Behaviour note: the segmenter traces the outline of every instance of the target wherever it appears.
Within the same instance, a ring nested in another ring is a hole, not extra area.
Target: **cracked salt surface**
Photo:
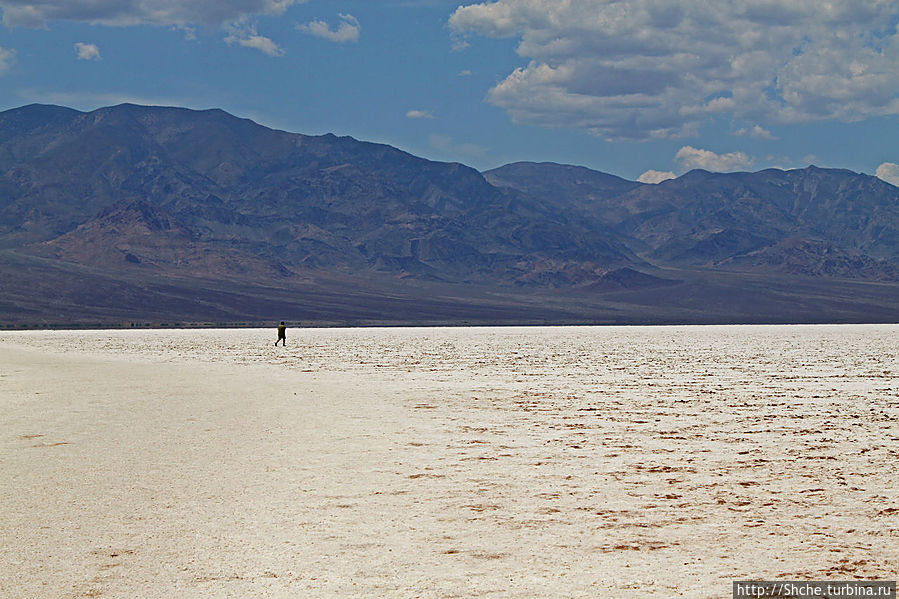
[[[899,450],[899,325],[845,326],[575,327],[288,329],[287,348],[275,347],[273,330],[187,330],[0,333],[0,409],[0,545],[11,549],[0,558],[0,587],[14,596],[203,597],[469,597],[726,596],[734,579],[895,579],[899,560]]]

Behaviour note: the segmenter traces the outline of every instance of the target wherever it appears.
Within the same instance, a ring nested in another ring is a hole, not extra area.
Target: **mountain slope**
[[[893,278],[899,264],[899,189],[876,178],[839,169],[810,168],[786,171],[771,169],[754,173],[713,173],[697,170],[656,185],[628,185],[569,166],[522,164],[487,172],[488,179],[534,197],[545,203],[558,203],[560,196],[569,200],[571,209],[597,221],[629,243],[630,248],[655,264],[684,267],[715,267],[783,270],[784,260],[771,257],[783,252],[789,240],[804,240],[806,246],[830,247],[832,252],[846,256],[841,267],[822,267],[819,252],[793,252],[786,271],[815,276],[835,276],[853,278]]]
[[[528,274],[537,260],[584,263],[608,269],[634,263],[634,257],[614,238],[516,192],[492,187],[479,172],[462,165],[426,161],[391,147],[327,135],[314,137],[275,131],[217,110],[204,111],[125,105],[83,113],[36,105],[0,114],[3,202],[0,206],[0,247],[17,247],[56,239],[60,247],[70,240],[60,238],[113,205],[138,199],[176,218],[197,243],[238,251],[293,268],[336,268],[351,272],[377,271],[438,280],[517,279]]]
[[[499,187],[512,188],[538,198],[546,205],[567,211],[576,210],[585,213],[595,213],[601,220],[605,219],[609,208],[604,200],[617,197],[645,185],[583,167],[550,163],[517,162],[484,172],[484,176],[490,183]],[[597,204],[603,205],[601,212],[594,209]]]
[[[410,323],[849,322],[899,320],[898,189],[866,175],[828,169],[722,174],[695,171],[658,185],[641,184],[580,167],[519,162],[482,174],[461,164],[427,161],[391,147],[333,135],[309,136],[272,130],[221,111],[122,105],[85,113],[59,107],[34,105],[0,113],[0,323],[120,323],[124,321],[256,322],[267,319],[334,324]]]
[[[130,270],[138,272],[148,270],[163,274],[203,278],[222,278],[252,281],[275,280],[296,275],[280,264],[237,250],[199,241],[189,230],[163,210],[142,201],[133,201],[116,204],[103,210],[99,215],[58,238],[29,248],[30,253],[75,263],[100,267],[111,272]]]

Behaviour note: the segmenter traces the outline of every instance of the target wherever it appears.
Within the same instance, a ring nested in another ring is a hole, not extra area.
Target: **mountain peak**
[[[388,146],[334,135],[308,136],[273,130],[222,111],[122,104],[86,113],[40,104],[0,113],[0,246],[15,254],[37,253],[77,268],[89,267],[112,279],[133,280],[137,272],[188,279],[238,278],[254,295],[297,274],[314,272],[318,280],[347,277],[363,288],[371,282],[389,289],[397,280],[412,279],[429,296],[434,281],[488,291],[561,287],[593,293],[633,294],[634,304],[672,314],[705,314],[704,277],[789,275],[846,279],[895,276],[899,262],[899,190],[868,176],[837,169],[719,173],[696,169],[663,185],[647,185],[583,167],[546,162],[519,162],[481,173],[461,164],[429,161]],[[656,276],[685,282],[665,285],[664,299]],[[797,237],[820,242],[818,246],[785,241]],[[641,304],[647,293],[661,302]],[[687,312],[670,311],[681,300]]]
[[[16,135],[29,134],[37,130],[59,126],[74,119],[83,114],[76,110],[60,106],[44,104],[32,104],[0,112],[0,130],[3,134],[0,138],[0,145],[4,144],[4,139],[10,139]]]

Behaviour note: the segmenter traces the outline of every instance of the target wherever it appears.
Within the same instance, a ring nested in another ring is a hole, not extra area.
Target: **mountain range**
[[[285,319],[308,324],[787,322],[897,321],[899,306],[899,189],[874,177],[845,170],[815,168],[720,174],[697,170],[658,184],[644,184],[577,166],[520,162],[482,173],[461,164],[429,161],[388,146],[333,135],[309,136],[270,129],[221,111],[125,105],[85,112],[56,106],[32,105],[0,113],[0,325],[171,323],[254,323]]]

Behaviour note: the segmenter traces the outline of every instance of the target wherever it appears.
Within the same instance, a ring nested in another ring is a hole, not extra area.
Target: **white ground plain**
[[[274,330],[113,331],[0,333],[0,598],[117,597],[465,597],[730,597],[732,580],[896,580],[899,552],[899,325],[862,326],[620,327],[288,330],[288,347],[274,347]]]

